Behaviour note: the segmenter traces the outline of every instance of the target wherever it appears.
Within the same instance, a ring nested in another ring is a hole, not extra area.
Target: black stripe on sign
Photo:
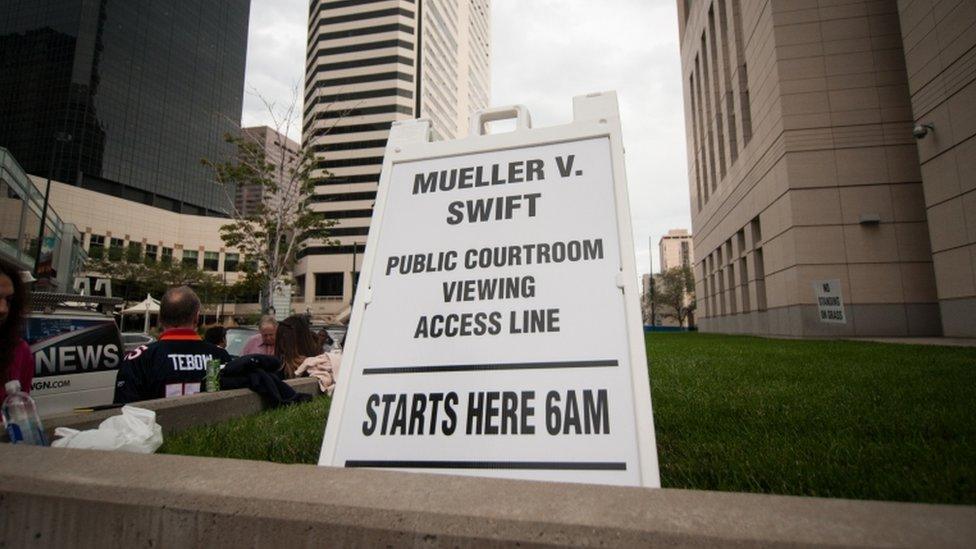
[[[615,367],[619,365],[618,360],[592,360],[588,361],[531,362],[521,363],[458,364],[450,365],[422,366],[376,367],[362,369],[364,375],[390,374],[401,374],[443,372],[511,370],[553,369],[568,368]]]
[[[428,469],[511,469],[534,470],[602,470],[625,471],[627,467],[625,462],[559,462],[495,461],[415,461],[381,460],[347,460],[344,467],[399,468]]]

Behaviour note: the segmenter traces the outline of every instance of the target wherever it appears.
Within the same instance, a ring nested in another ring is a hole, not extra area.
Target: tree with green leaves
[[[644,289],[644,293],[643,297],[645,301],[642,308],[644,315],[644,323],[652,326],[656,324],[656,310],[658,302],[657,287],[657,275],[651,274],[648,278],[648,287]]]
[[[90,258],[85,267],[86,271],[99,274],[112,280],[116,297],[122,297],[129,300],[143,300],[147,293],[156,296],[162,295],[168,288],[185,285],[198,289],[204,289],[209,297],[220,299],[225,293],[221,279],[215,275],[181,263],[164,261],[158,262],[145,261],[140,258],[128,257],[126,261],[115,261],[109,258],[95,259]]]
[[[254,212],[244,212],[233,205],[230,222],[221,227],[221,238],[226,246],[237,249],[257,264],[254,275],[262,281],[262,309],[268,309],[275,282],[292,273],[300,251],[311,238],[324,245],[336,244],[329,237],[329,229],[337,222],[307,207],[317,185],[325,178],[311,175],[317,168],[312,146],[300,146],[297,154],[288,148],[285,139],[277,139],[267,144],[254,135],[244,131],[226,135],[225,140],[237,148],[236,158],[230,161],[216,162],[204,158],[203,163],[212,169],[216,183],[224,190],[229,202],[233,204],[236,187],[243,185],[259,188],[263,199]],[[297,124],[300,111],[296,95],[289,108],[281,112],[273,103],[258,95],[265,106],[273,125],[269,128],[281,136],[287,135],[287,130]]]
[[[656,300],[663,305],[664,315],[675,319],[680,326],[685,326],[686,321],[695,308],[694,285],[694,276],[691,267],[675,267],[660,273],[661,288],[656,291]]]

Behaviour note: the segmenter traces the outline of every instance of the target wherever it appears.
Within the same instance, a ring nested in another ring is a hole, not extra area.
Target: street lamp
[[[357,282],[356,271],[356,260],[358,243],[354,241],[352,245],[353,249],[352,263],[351,280],[351,292],[350,307],[354,304]]]
[[[47,213],[49,205],[49,196],[51,184],[52,174],[54,170],[55,154],[61,148],[61,144],[72,141],[72,136],[65,132],[57,132],[55,135],[55,142],[51,152],[47,177],[38,237],[37,249],[35,253],[34,269],[35,277],[39,277],[38,270],[42,252]]]

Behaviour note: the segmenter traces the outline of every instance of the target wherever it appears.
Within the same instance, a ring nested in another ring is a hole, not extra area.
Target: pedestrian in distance
[[[224,365],[232,359],[224,349],[202,340],[196,331],[201,305],[200,300],[192,289],[186,286],[170,288],[163,296],[160,303],[159,321],[164,331],[156,342],[136,348],[124,357],[117,375],[114,403],[123,404],[145,400],[194,394],[201,391],[209,360],[217,359]]]
[[[28,294],[19,269],[10,263],[0,259],[0,403],[6,398],[5,384],[9,381],[18,380],[24,392],[29,394],[34,374],[34,360],[29,345],[21,337],[23,324],[28,308]]]
[[[252,336],[246,341],[241,353],[242,355],[257,354],[269,355],[273,356],[276,355],[275,349],[276,343],[277,321],[273,316],[265,315],[260,320],[258,324],[259,333]]]

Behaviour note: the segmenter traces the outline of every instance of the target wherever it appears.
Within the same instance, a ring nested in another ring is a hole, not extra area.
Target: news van
[[[37,404],[39,413],[42,417],[71,411],[76,408],[112,404],[117,370],[125,353],[120,332],[111,312],[112,308],[123,301],[117,298],[34,292],[32,296],[32,311],[27,317],[24,328],[24,338],[30,346],[35,362],[35,371],[30,393]]]

